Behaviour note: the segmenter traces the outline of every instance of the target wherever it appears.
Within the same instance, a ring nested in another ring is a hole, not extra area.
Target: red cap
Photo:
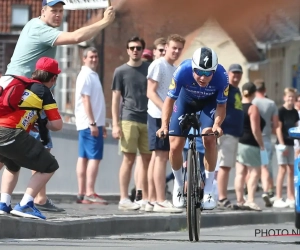
[[[61,71],[58,66],[58,62],[55,60],[51,58],[47,57],[42,57],[37,61],[36,66],[36,70],[41,70],[57,75],[60,73],[61,73]]]
[[[149,59],[153,59],[153,52],[152,51],[148,49],[144,49],[143,52],[142,57],[145,58]]]

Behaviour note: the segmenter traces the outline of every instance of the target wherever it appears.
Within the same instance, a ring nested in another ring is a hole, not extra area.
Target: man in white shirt
[[[98,195],[96,193],[94,189],[96,179],[98,171],[99,164],[103,156],[103,137],[106,137],[105,121],[106,111],[105,101],[102,86],[96,71],[99,62],[97,49],[91,47],[84,50],[83,55],[83,60],[84,64],[76,80],[76,95],[75,108],[76,126],[79,133],[79,138],[78,142],[79,146],[79,155],[77,163],[77,175],[79,191],[77,198],[77,203],[90,204],[107,204],[107,202]]]
[[[169,86],[172,80],[173,74],[177,68],[173,64],[180,56],[185,43],[185,38],[175,34],[169,36],[165,48],[165,56],[153,61],[149,67],[147,79],[148,79],[147,97],[149,98],[148,103],[148,132],[149,150],[152,151],[152,157],[154,157],[154,163],[153,168],[149,168],[148,173],[148,183],[149,187],[152,186],[149,190],[148,202],[144,211],[165,212],[182,212],[182,210],[174,207],[171,202],[167,201],[165,198],[165,188],[166,182],[165,177],[167,161],[168,161],[170,147],[168,137],[162,140],[156,137],[156,132],[161,126],[161,112],[164,100],[166,98]]]

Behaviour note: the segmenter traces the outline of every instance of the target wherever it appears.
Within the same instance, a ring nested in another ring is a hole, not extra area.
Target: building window
[[[12,5],[11,25],[12,27],[13,28],[23,28],[30,18],[30,6],[28,5]]]

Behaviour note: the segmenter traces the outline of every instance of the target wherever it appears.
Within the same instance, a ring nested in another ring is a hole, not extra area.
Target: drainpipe
[[[102,29],[101,34],[101,43],[99,51],[99,55],[100,71],[100,79],[102,86],[104,92],[104,62],[105,54],[104,50],[105,44],[105,29]],[[103,8],[103,17],[104,15],[104,11],[105,11]]]

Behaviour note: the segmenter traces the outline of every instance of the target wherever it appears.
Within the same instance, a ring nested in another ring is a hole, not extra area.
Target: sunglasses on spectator
[[[163,53],[165,50],[166,49],[156,49],[161,53]]]
[[[207,77],[211,76],[214,72],[215,71],[205,71],[195,68],[194,71],[198,76],[205,76]]]
[[[132,51],[134,51],[135,48],[137,51],[141,51],[142,49],[142,47],[140,46],[132,46],[128,48]]]

